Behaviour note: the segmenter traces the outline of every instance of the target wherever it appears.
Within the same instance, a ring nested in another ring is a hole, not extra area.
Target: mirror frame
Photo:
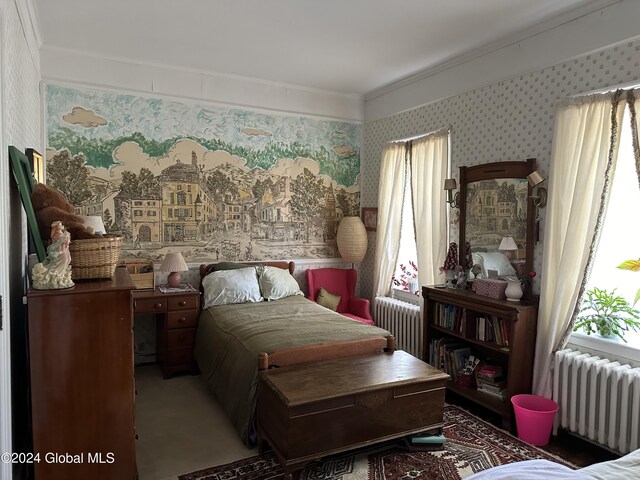
[[[524,161],[511,161],[487,163],[469,167],[463,166],[459,167],[460,188],[459,193],[459,207],[460,211],[459,224],[459,259],[465,258],[466,217],[467,185],[472,182],[508,178],[525,178],[536,169],[536,158],[530,158]],[[528,183],[528,191],[526,233],[526,256],[525,263],[526,273],[533,270],[535,215],[535,209],[531,198],[532,188]],[[525,294],[531,293],[525,290]]]

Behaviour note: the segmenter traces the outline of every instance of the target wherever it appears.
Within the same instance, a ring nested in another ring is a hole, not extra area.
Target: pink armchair
[[[373,325],[373,321],[370,311],[370,304],[369,300],[354,296],[357,279],[357,273],[355,269],[323,268],[318,269],[310,269],[306,270],[307,289],[307,298],[315,302],[321,287],[330,293],[341,297],[336,311],[341,314],[352,319],[366,324]]]

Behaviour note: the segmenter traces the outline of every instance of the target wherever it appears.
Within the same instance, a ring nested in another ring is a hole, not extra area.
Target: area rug
[[[394,479],[451,480],[462,479],[476,472],[500,465],[530,459],[547,459],[573,467],[560,459],[538,448],[528,444],[456,406],[446,405],[444,412],[444,433],[446,440],[443,450],[425,451],[410,451],[398,442],[386,444],[333,456],[307,465],[304,469],[293,473],[293,480],[390,480]],[[179,476],[179,480],[273,480],[283,478],[283,470],[272,451],[265,454]]]

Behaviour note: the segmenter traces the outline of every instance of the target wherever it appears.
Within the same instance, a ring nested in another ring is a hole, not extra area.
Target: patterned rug
[[[500,465],[525,460],[542,458],[573,466],[550,454],[527,443],[455,406],[447,405],[444,412],[444,433],[446,440],[443,450],[423,451],[409,451],[398,443],[389,443],[373,448],[363,449],[329,457],[320,461],[308,464],[304,469],[293,474],[293,480],[389,480],[393,479],[452,480],[462,479],[476,472]],[[275,480],[283,477],[283,471],[272,451],[261,455],[179,476],[179,480]]]

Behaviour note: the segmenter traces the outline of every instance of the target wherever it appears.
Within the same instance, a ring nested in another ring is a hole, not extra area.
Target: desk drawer
[[[185,311],[167,312],[167,321],[166,325],[167,329],[179,329],[193,327],[197,326],[198,310],[194,310],[190,311]]]
[[[195,328],[182,328],[178,329],[172,329],[167,332],[167,347],[171,349],[179,347],[192,347],[194,343],[195,335]]]
[[[170,311],[183,310],[190,310],[194,309],[197,310],[199,301],[198,296],[194,295],[188,295],[190,296],[172,297],[168,297],[168,308]]]
[[[167,310],[167,298],[137,299],[134,297],[133,305],[135,313],[146,313],[163,312]]]

